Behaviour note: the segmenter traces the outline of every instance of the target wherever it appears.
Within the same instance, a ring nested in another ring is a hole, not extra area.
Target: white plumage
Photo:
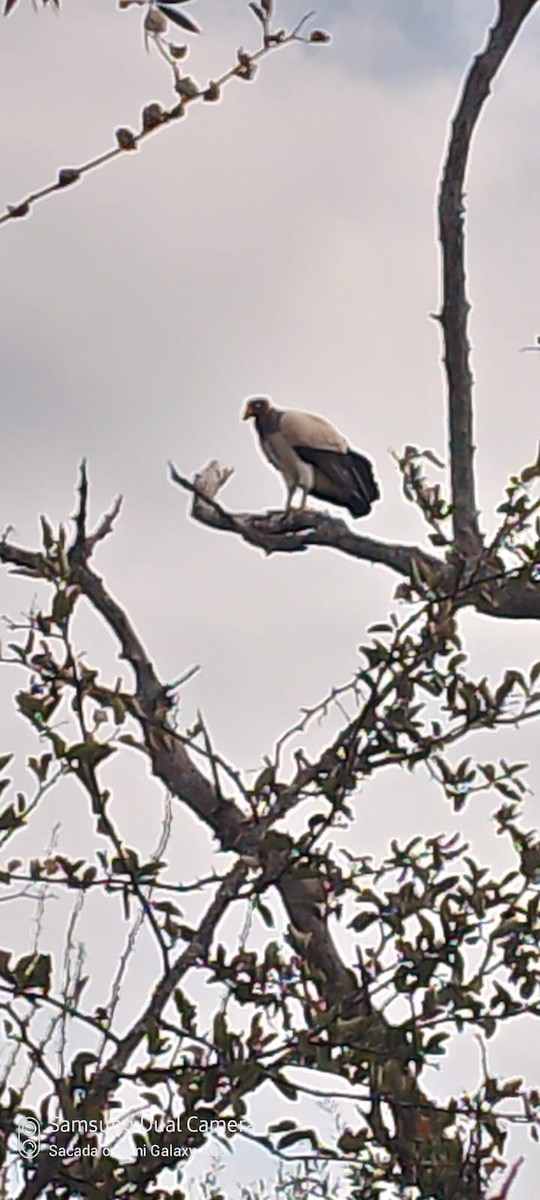
[[[267,459],[283,476],[287,491],[286,513],[290,511],[295,493],[299,488],[302,494],[301,505],[305,506],[308,494],[346,508],[356,517],[367,515],[380,494],[370,461],[363,455],[349,447],[343,435],[322,417],[294,410],[277,410],[266,398],[253,398],[248,401],[242,419],[254,419],[262,450]]]

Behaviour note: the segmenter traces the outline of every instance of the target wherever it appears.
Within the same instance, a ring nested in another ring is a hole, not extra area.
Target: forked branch
[[[389,542],[355,533],[344,520],[310,508],[293,510],[285,519],[283,511],[265,513],[233,512],[225,508],[216,498],[233,472],[213,460],[190,480],[170,466],[171,481],[192,495],[191,515],[197,522],[221,532],[233,533],[247,543],[269,555],[276,553],[297,553],[319,545],[356,559],[385,566],[408,582],[401,585],[421,598],[436,594],[439,599],[450,598],[456,608],[470,606],[487,615],[509,619],[540,619],[540,545],[537,546],[537,561],[532,557],[519,568],[509,569],[496,554],[486,550],[479,559],[465,565],[450,552],[445,559],[412,544]]]

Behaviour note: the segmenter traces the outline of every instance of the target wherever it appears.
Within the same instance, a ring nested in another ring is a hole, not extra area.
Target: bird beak
[[[253,417],[253,411],[252,406],[250,402],[248,402],[245,408],[244,412],[242,416],[242,420],[245,421]]]

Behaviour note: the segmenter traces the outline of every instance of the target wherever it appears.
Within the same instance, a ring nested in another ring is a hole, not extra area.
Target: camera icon
[[[17,1130],[17,1147],[19,1155],[27,1160],[34,1160],[38,1155],[41,1148],[41,1127],[39,1121],[34,1117],[30,1115],[25,1115],[17,1118],[16,1124]]]

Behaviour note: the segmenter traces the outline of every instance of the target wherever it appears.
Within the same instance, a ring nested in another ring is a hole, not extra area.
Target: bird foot
[[[267,526],[270,524],[278,524],[282,520],[284,515],[282,510],[267,510],[266,512],[252,515],[251,519],[254,524],[259,524],[263,526]]]

